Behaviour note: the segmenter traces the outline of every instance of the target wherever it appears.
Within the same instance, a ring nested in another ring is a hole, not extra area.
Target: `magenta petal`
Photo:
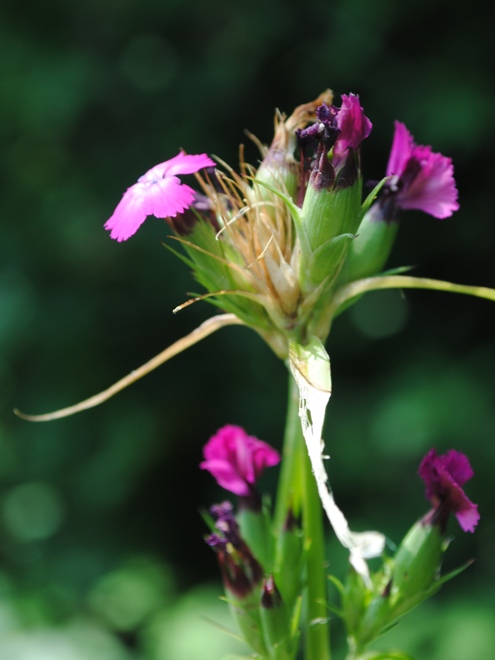
[[[254,469],[256,477],[262,474],[265,468],[277,465],[281,459],[279,452],[274,449],[264,442],[262,445],[258,445],[253,452],[253,459]]]
[[[177,156],[156,166],[152,169],[162,171],[162,176],[171,176],[181,174],[189,174],[197,172],[201,169],[207,167],[213,167],[216,165],[214,161],[209,158],[206,154],[194,155],[190,155],[180,152]]]
[[[395,128],[392,146],[386,171],[386,176],[396,175],[400,176],[403,172],[410,157],[414,144],[413,137],[403,123],[395,121]]]
[[[473,533],[479,521],[480,517],[478,510],[478,505],[475,505],[468,500],[466,501],[470,504],[455,514],[460,526],[464,531]]]
[[[342,94],[342,105],[336,117],[337,125],[340,131],[334,146],[334,166],[342,158],[349,148],[356,150],[363,140],[368,137],[371,131],[372,125],[369,119],[365,116],[357,95],[351,94],[348,96]]]
[[[203,448],[204,460],[200,465],[201,469],[206,469],[214,476],[220,486],[238,495],[245,496],[252,494],[254,485],[266,467],[277,464],[280,460],[280,455],[266,443],[248,435],[240,426],[228,425],[223,427],[213,436]]]
[[[477,510],[477,505],[473,504],[465,494],[461,486],[455,480],[445,465],[445,456],[438,457],[439,463],[437,470],[439,481],[437,485],[437,492],[433,499],[437,498],[440,503],[445,505],[450,513],[454,514],[463,530],[473,532],[480,516]],[[464,455],[460,454],[464,459],[468,460]]]
[[[419,473],[426,486],[425,496],[432,502],[435,510],[442,510],[454,514],[463,530],[472,532],[480,519],[477,505],[473,504],[465,494],[462,487],[474,474],[467,457],[463,454],[452,449],[444,455],[438,456],[434,448],[424,458],[419,469]]]
[[[438,153],[434,153],[427,147],[415,147],[411,156],[421,164],[420,172],[408,188],[398,194],[397,201],[401,208],[421,210],[437,218],[442,219],[448,217],[460,207],[457,201],[458,193],[453,174],[452,160]]]
[[[133,235],[144,221],[148,215],[144,208],[145,202],[145,196],[142,185],[138,183],[129,188],[124,194],[122,199],[116,208],[113,214],[104,226],[106,230],[111,230],[110,237],[120,242],[126,240]]]
[[[228,461],[219,459],[211,459],[200,463],[200,468],[209,471],[221,487],[237,495],[246,497],[251,494],[251,488],[241,474],[232,469],[232,465]]]
[[[110,237],[119,241],[126,240],[135,233],[149,214],[159,218],[175,217],[177,213],[181,213],[191,206],[195,194],[192,188],[181,183],[175,174],[188,174],[196,172],[201,169],[215,164],[206,154],[194,155],[187,155],[181,152],[175,157],[150,169],[140,178],[136,184],[128,189],[111,217],[105,224],[105,229],[112,231]]]
[[[194,190],[185,184],[181,184],[179,179],[175,176],[162,179],[150,185],[147,191],[144,206],[147,215],[153,215],[158,218],[176,217],[177,213],[181,213],[191,205],[194,199]]]
[[[444,456],[440,457],[442,464],[445,469],[451,476],[454,481],[460,486],[462,486],[474,476],[474,472],[466,455],[455,450],[449,450]]]
[[[438,458],[436,450],[433,447],[423,459],[419,468],[418,473],[425,483],[426,487],[425,493],[427,498],[431,499],[435,492],[435,485],[437,480],[436,471],[436,465]]]
[[[453,167],[451,159],[433,151],[427,146],[416,146],[412,136],[404,124],[396,121],[393,142],[386,172],[387,176],[393,176],[392,180],[387,184],[394,197],[398,208],[420,210],[440,219],[448,217],[460,207],[457,201],[458,193],[453,174]]]

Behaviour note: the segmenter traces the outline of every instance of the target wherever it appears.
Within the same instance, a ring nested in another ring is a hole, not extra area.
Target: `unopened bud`
[[[297,640],[297,635],[292,632],[287,609],[277,588],[272,575],[269,575],[264,582],[261,600],[261,619],[266,642],[270,652],[269,658],[280,660],[291,660],[294,656],[296,650]]]
[[[341,280],[346,283],[373,276],[382,271],[388,259],[396,238],[398,227],[398,221],[389,222],[384,219],[380,203],[375,203],[365,215],[358,228],[356,236],[351,245],[341,275]]]

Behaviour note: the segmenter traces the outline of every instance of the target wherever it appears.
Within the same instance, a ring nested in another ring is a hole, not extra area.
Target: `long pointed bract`
[[[228,325],[245,325],[235,314],[221,314],[213,317],[204,322],[197,328],[168,347],[143,365],[115,383],[105,390],[93,396],[74,405],[49,413],[38,415],[31,415],[23,413],[17,409],[13,409],[16,415],[26,420],[36,422],[49,421],[66,417],[99,405],[152,371],[167,361],[221,328]]]

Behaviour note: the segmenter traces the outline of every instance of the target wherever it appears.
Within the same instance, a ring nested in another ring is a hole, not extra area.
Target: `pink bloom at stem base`
[[[386,172],[387,176],[393,177],[385,186],[398,208],[420,210],[437,218],[442,219],[448,217],[460,207],[457,201],[458,193],[453,175],[453,167],[451,159],[433,151],[429,146],[416,145],[413,137],[404,124],[396,120],[393,142]]]
[[[225,489],[241,497],[251,497],[256,491],[255,485],[265,468],[276,465],[280,462],[280,454],[268,444],[254,437],[247,434],[243,428],[233,425],[226,425],[220,429],[212,436],[203,449],[204,461],[200,464],[200,468],[208,470],[214,477],[219,485]]]
[[[216,165],[206,154],[194,155],[188,155],[180,152],[176,157],[157,165],[141,176],[136,184],[127,189],[113,214],[105,224],[105,228],[111,232],[110,237],[120,242],[126,240],[135,233],[149,215],[153,215],[158,218],[174,217],[191,206],[196,192],[187,185],[181,183],[177,175],[194,173],[205,167]]]
[[[470,501],[465,494],[462,487],[474,474],[467,456],[455,450],[449,450],[446,454],[438,456],[434,448],[424,458],[419,469],[419,474],[426,485],[426,496],[434,506],[433,512],[427,514],[428,522],[434,523],[439,520],[441,527],[445,524],[448,514],[453,513],[456,517],[463,531],[473,532],[479,520],[478,506]]]

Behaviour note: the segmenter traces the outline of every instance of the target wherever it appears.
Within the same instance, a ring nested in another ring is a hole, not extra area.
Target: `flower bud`
[[[442,555],[445,548],[444,537],[437,525],[425,524],[423,520],[416,523],[405,536],[394,558],[394,570],[391,591],[394,613],[397,616],[409,610],[429,595],[429,591],[439,577]]]
[[[365,585],[355,572],[351,573],[343,590],[343,614],[350,642],[356,657],[362,654],[367,645],[394,623],[400,617],[436,592],[444,583],[459,573],[465,566],[440,578],[441,559],[447,545],[445,538],[446,523],[449,514],[453,513],[464,531],[473,531],[479,519],[477,508],[465,495],[462,485],[472,477],[473,471],[466,456],[453,449],[439,457],[433,449],[425,456],[418,471],[426,485],[426,495],[433,505],[433,509],[429,512],[411,528],[402,541],[393,559],[384,558],[383,568],[372,576],[371,587]]]
[[[301,264],[300,268],[301,288],[303,292],[312,291],[323,282],[330,282],[337,276],[359,223],[361,207],[362,180],[359,163],[359,145],[371,132],[371,124],[364,114],[356,95],[343,96],[341,109],[323,103],[317,111],[318,122],[306,129],[299,131],[298,135],[303,149],[313,142],[318,144],[302,209],[298,232],[301,245]]]
[[[209,471],[214,477],[219,485],[239,497],[239,509],[237,521],[243,537],[256,557],[263,565],[267,566],[271,557],[271,538],[269,517],[263,505],[257,486],[257,482],[266,468],[277,465],[280,461],[280,454],[267,443],[247,434],[243,428],[235,425],[226,425],[217,431],[209,440],[203,448],[204,459],[199,468]]]
[[[270,186],[277,189],[285,194],[297,203],[304,194],[306,182],[304,176],[300,176],[299,165],[294,156],[297,144],[297,137],[296,133],[304,129],[308,123],[315,121],[317,108],[324,104],[331,105],[334,96],[330,90],[326,90],[315,100],[297,107],[291,115],[287,118],[278,111],[275,117],[275,134],[269,149],[261,148],[264,158],[256,173],[256,181]],[[263,196],[262,191],[257,191]]]
[[[357,233],[351,245],[341,273],[340,282],[346,283],[373,276],[382,271],[388,259],[396,238],[398,227],[398,221],[385,222],[379,204],[373,204],[369,210],[364,216],[358,228]]]
[[[263,569],[252,553],[250,549],[240,535],[239,528],[232,511],[232,506],[228,501],[210,508],[210,511],[215,520],[216,531],[206,538],[206,542],[214,549],[217,555],[229,605],[233,616],[237,623],[247,643],[261,656],[266,657],[267,651],[263,635],[260,613],[261,586],[263,577]]]
[[[271,647],[275,647],[289,635],[290,631],[289,621],[285,605],[274,581],[273,575],[269,575],[264,581],[262,590],[261,601],[261,617],[266,640]]]
[[[364,217],[357,231],[357,235],[350,248],[341,276],[341,282],[345,283],[372,276],[381,272],[385,265],[396,237],[400,210],[417,209],[440,219],[446,218],[459,208],[457,200],[458,195],[453,174],[453,168],[451,160],[439,153],[432,152],[430,147],[415,144],[414,139],[404,124],[395,121],[395,132],[386,172],[387,179],[381,188],[378,201],[374,203]]]

